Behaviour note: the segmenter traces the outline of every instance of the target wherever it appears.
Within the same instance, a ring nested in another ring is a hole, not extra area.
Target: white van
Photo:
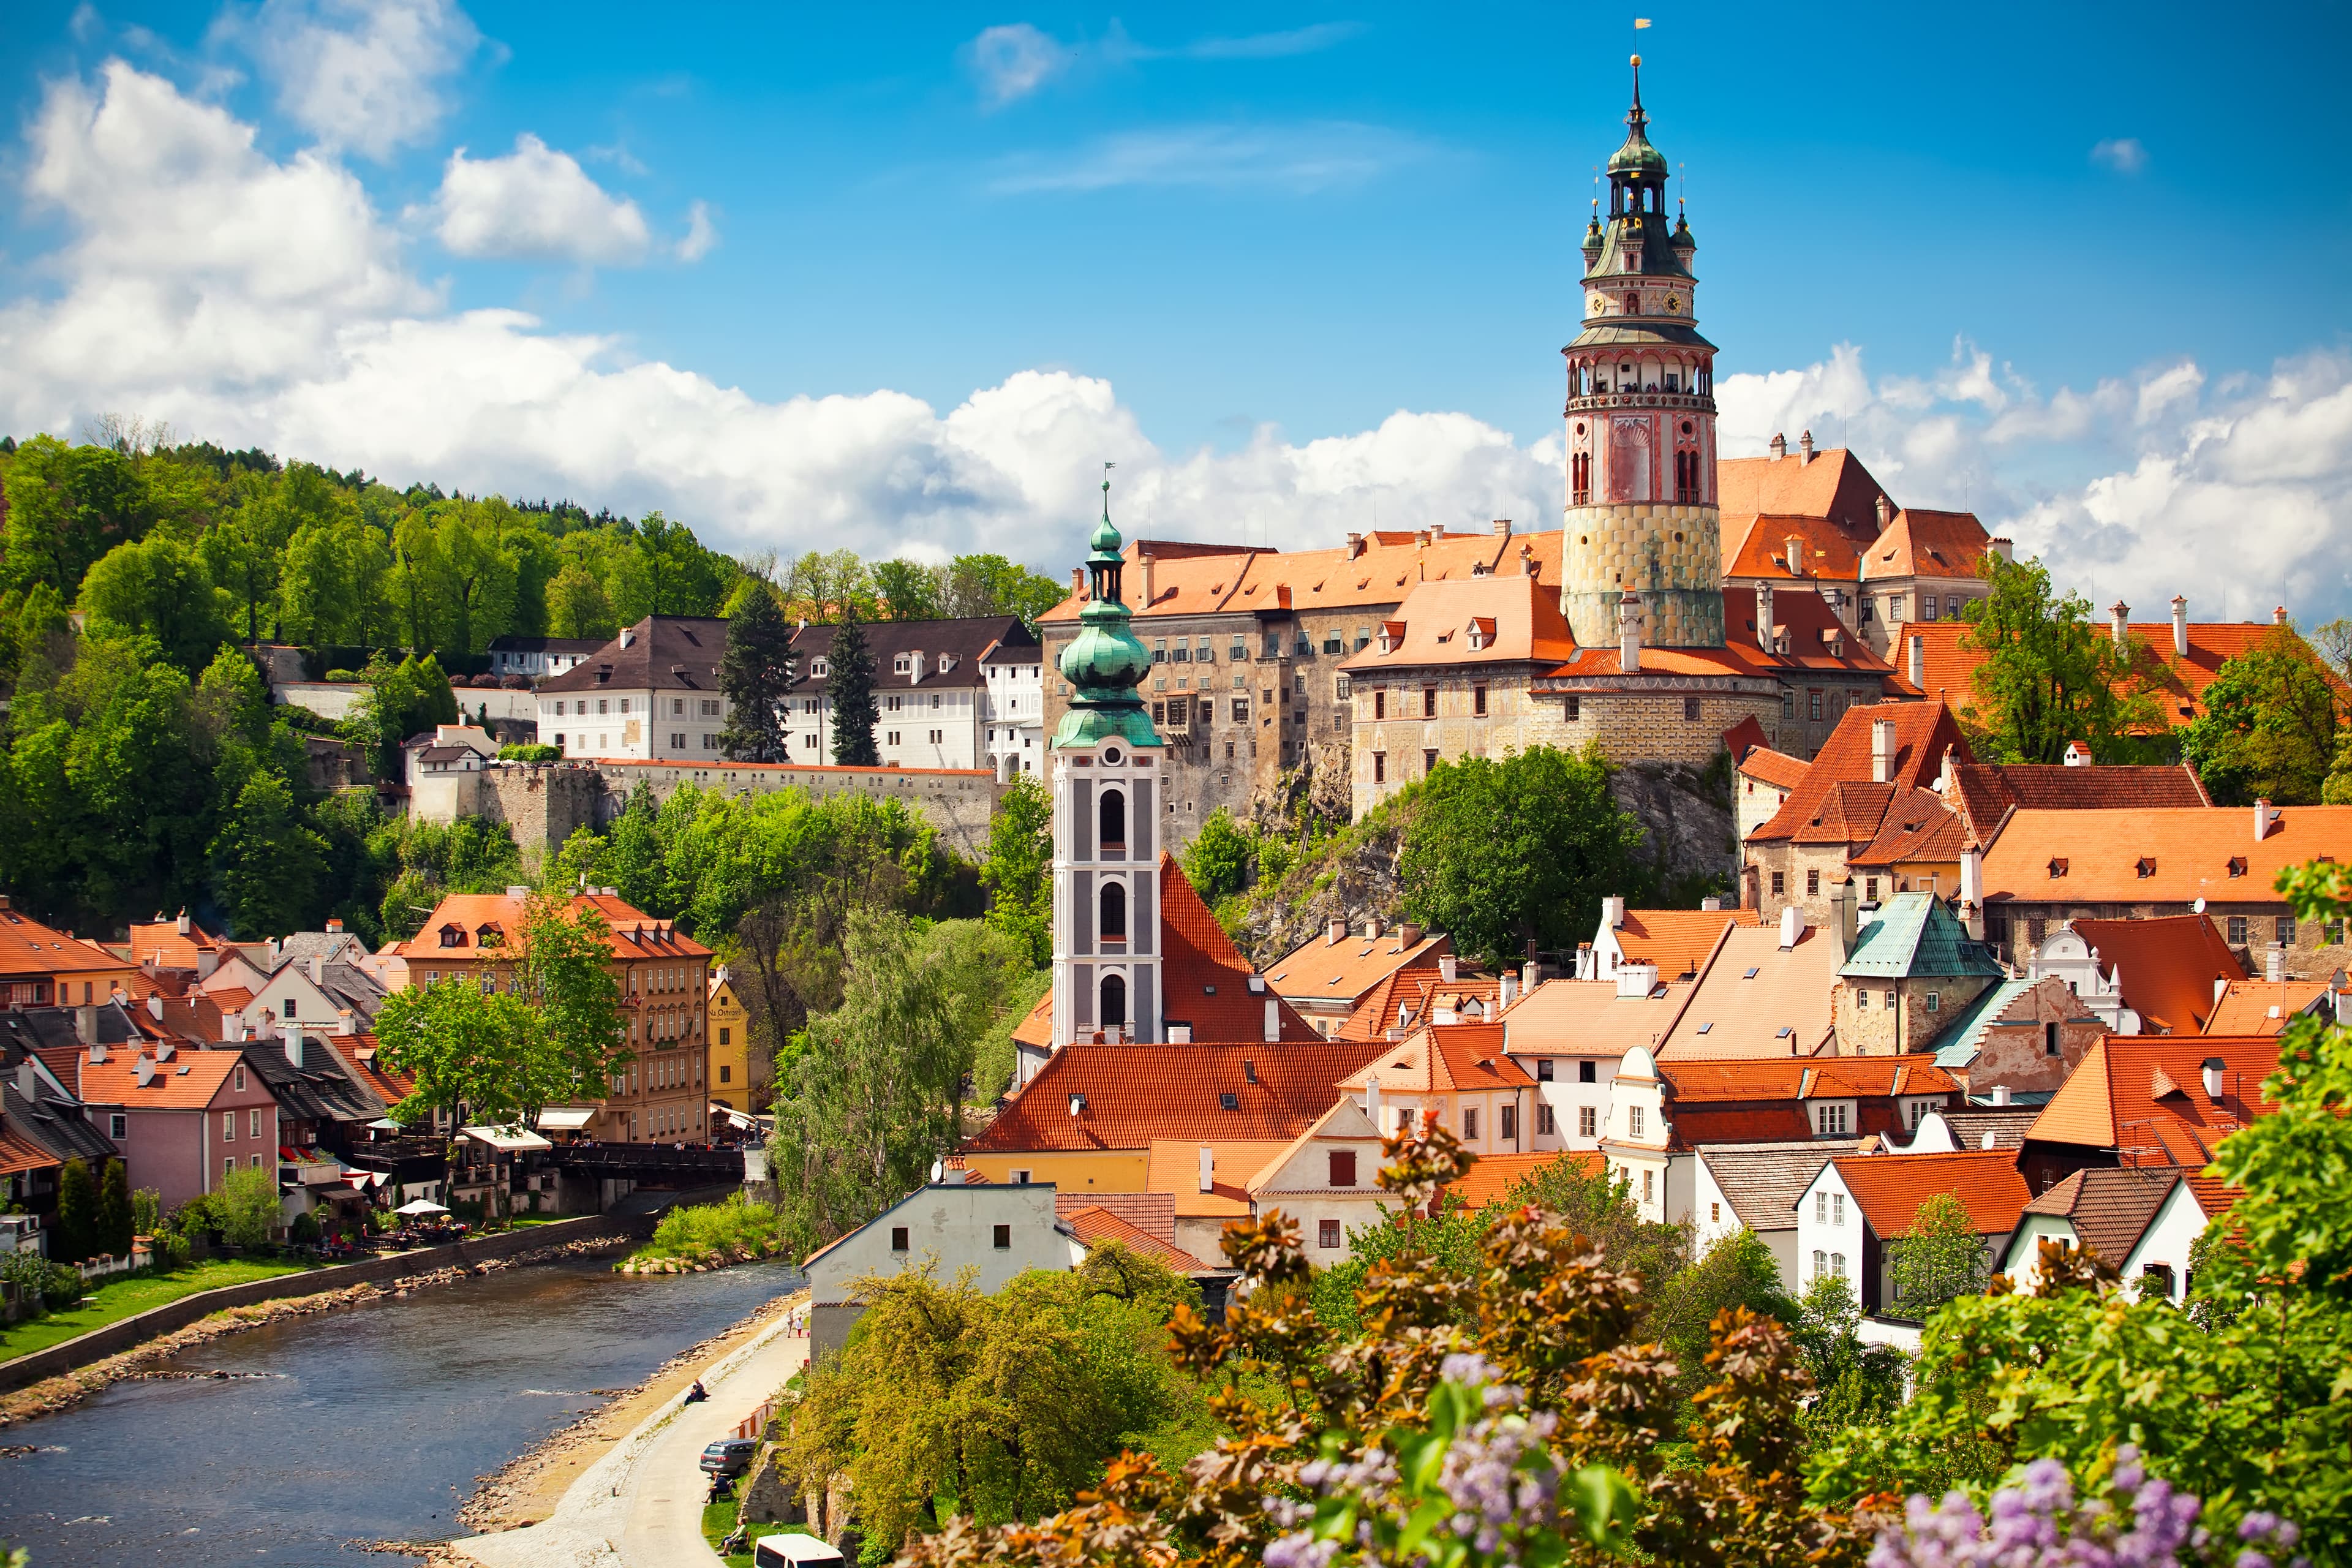
[[[755,1544],[754,1562],[756,1568],[843,1568],[845,1560],[839,1551],[819,1538],[801,1533],[783,1533],[760,1537]]]

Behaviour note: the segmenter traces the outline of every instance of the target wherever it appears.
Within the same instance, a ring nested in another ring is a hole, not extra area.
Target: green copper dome
[[[1655,174],[1663,181],[1668,173],[1668,164],[1663,154],[1648,142],[1645,132],[1646,116],[1639,98],[1639,78],[1640,56],[1633,57],[1633,104],[1626,119],[1629,132],[1625,142],[1609,161],[1607,170],[1611,175],[1633,173]]]
[[[1105,479],[1104,516],[1089,540],[1090,599],[1079,615],[1080,631],[1061,655],[1057,668],[1075,691],[1051,743],[1053,749],[1090,748],[1119,739],[1137,749],[1162,745],[1137,689],[1151,668],[1150,654],[1130,628],[1130,613],[1120,598],[1122,537],[1108,518],[1108,479]]]

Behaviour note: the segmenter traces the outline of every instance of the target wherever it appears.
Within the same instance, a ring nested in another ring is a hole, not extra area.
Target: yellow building
[[[747,1013],[733,987],[729,969],[721,964],[711,973],[707,1013],[709,1021],[709,1097],[713,1102],[733,1110],[754,1110],[760,1108],[750,1103],[749,1028]]]

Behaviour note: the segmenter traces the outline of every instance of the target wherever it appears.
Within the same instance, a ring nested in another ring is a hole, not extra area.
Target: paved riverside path
[[[458,1539],[452,1546],[488,1568],[719,1568],[722,1562],[701,1536],[701,1518],[709,1481],[696,1464],[703,1448],[757,1411],[804,1363],[809,1340],[790,1332],[790,1313],[701,1374],[709,1400],[687,1405],[682,1394],[663,1405],[572,1484],[550,1518],[531,1527]]]

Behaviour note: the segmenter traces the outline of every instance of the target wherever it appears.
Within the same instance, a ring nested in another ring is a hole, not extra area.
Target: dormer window
[[[2247,875],[2248,863],[2245,856],[2231,857],[2227,863],[2227,874],[2231,878],[2242,878]]]
[[[829,675],[829,660],[820,657],[813,661],[811,670],[813,677],[821,679]]]
[[[467,945],[467,934],[465,928],[451,921],[439,929],[440,947],[445,948],[461,948]]]
[[[2142,879],[2151,878],[2155,875],[2157,862],[2153,857],[2141,857],[2136,863],[2137,875]]]
[[[2053,858],[2048,864],[2048,875],[2052,879],[2061,879],[2067,875],[2069,861],[2064,858]]]
[[[476,934],[478,946],[485,948],[498,947],[503,945],[503,930],[497,922],[487,922],[478,928]]]
[[[910,661],[908,656],[903,654],[896,657],[894,660],[894,673],[903,675],[908,673],[910,668]]]

